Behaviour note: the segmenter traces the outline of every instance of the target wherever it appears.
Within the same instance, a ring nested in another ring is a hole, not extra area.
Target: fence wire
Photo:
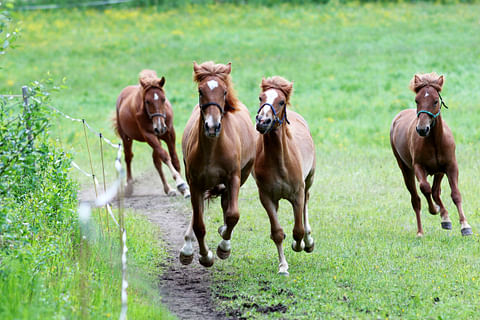
[[[97,136],[106,143],[112,147],[117,149],[117,154],[114,162],[114,166],[117,172],[118,177],[111,185],[108,189],[104,188],[104,193],[100,195],[96,194],[94,206],[99,208],[105,206],[108,213],[117,227],[120,229],[121,235],[121,239],[122,253],[121,257],[122,269],[122,281],[121,296],[122,306],[119,319],[123,320],[127,319],[128,303],[128,299],[127,290],[128,286],[127,275],[127,235],[125,226],[123,224],[119,223],[112,211],[111,202],[117,197],[122,198],[121,186],[124,176],[124,171],[121,162],[122,149],[122,143],[114,144],[101,133],[96,130],[83,119],[75,118],[66,114],[53,106],[47,105],[49,108],[70,121],[82,123],[91,132]],[[89,173],[83,169],[76,163],[72,161],[72,167],[76,169],[87,177],[93,178],[95,190],[99,190],[99,183],[93,171],[93,167],[91,167],[92,173]],[[79,219],[85,219],[83,213],[87,209],[91,211],[91,205],[86,203],[81,203],[79,207]],[[120,221],[125,220],[121,218],[122,213],[121,208],[119,208]],[[103,160],[103,148],[101,149],[102,155],[102,162]]]

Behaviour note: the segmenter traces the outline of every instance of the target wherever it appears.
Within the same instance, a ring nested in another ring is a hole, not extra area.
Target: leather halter
[[[279,126],[283,124],[284,121],[289,124],[291,124],[290,123],[287,118],[286,113],[286,105],[285,103],[283,118],[281,119],[278,117],[276,112],[275,109],[272,104],[268,103],[265,103],[261,105],[257,112],[257,114],[264,108],[262,107],[268,106],[270,107],[273,113],[274,117],[273,123],[271,127],[272,128],[274,127],[277,122],[279,125]],[[271,130],[270,128],[269,132]]]
[[[166,113],[151,113],[146,105],[145,100],[144,101],[145,110],[150,120],[154,117],[159,116],[165,119],[167,118]],[[151,86],[153,87],[148,87],[145,91],[145,92],[153,88],[159,89],[162,90],[162,89],[158,87],[155,87]]]
[[[224,109],[217,103],[213,102],[210,102],[200,105],[200,109],[201,109],[203,115],[204,110],[208,107],[213,105],[214,106],[218,108],[222,116],[223,117],[225,113]]]

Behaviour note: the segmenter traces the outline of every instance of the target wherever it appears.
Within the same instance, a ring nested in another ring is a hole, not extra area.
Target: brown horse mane
[[[290,98],[293,92],[293,82],[290,82],[284,78],[279,76],[274,76],[266,79],[262,79],[262,82],[260,86],[262,90],[262,92],[264,92],[270,89],[276,89],[282,91],[286,98],[286,104],[290,106]]]
[[[432,73],[420,74],[415,74],[413,78],[411,79],[409,88],[416,93],[421,89],[426,86],[431,86],[437,90],[439,93],[442,89],[443,83],[443,78],[440,82],[439,79],[443,77],[434,72],[430,72]]]
[[[163,92],[163,90],[162,86],[159,86],[161,79],[159,78],[154,70],[145,69],[140,72],[139,77],[139,82],[142,87],[144,92],[149,89],[149,88],[154,87],[161,89]]]
[[[231,112],[235,111],[235,107],[241,103],[236,96],[236,93],[234,89],[230,74],[231,69],[231,65],[230,63],[226,65],[222,64],[216,64],[212,61],[208,61],[196,66],[198,67],[194,69],[193,76],[193,80],[198,84],[202,82],[209,77],[217,77],[225,83],[227,91],[226,99],[225,112]]]

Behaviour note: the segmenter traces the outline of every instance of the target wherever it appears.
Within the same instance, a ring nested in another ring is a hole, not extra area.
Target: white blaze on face
[[[214,90],[217,86],[218,88],[218,82],[215,80],[211,80],[207,82],[208,87],[209,85],[210,90]]]
[[[430,95],[428,94],[430,93],[426,92],[424,97],[428,97]]]
[[[216,123],[213,118],[213,116],[209,114],[209,115],[206,116],[205,122],[208,126],[210,128],[216,127]]]
[[[154,93],[154,100],[158,100],[159,98],[160,97],[156,94],[158,93]]]
[[[273,105],[274,102],[278,95],[277,91],[274,89],[270,89],[266,91],[265,90],[266,99],[266,103]],[[271,112],[271,108],[268,106],[266,106],[261,110],[260,115],[266,117],[269,112]]]

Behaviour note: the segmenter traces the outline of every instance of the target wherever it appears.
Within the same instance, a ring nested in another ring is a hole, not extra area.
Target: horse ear
[[[147,83],[145,82],[143,78],[139,78],[139,82],[142,87],[145,88],[147,87]]]
[[[162,78],[158,81],[158,85],[160,88],[164,88],[163,87],[166,81],[163,75]]]
[[[193,63],[193,68],[195,73],[198,73],[200,68],[199,67],[199,66],[195,60]]]
[[[231,62],[229,62],[226,66],[226,70],[227,74],[230,74],[231,72]]]
[[[441,91],[444,83],[444,77],[443,75],[441,76],[437,79],[437,83],[440,89],[439,91]]]

